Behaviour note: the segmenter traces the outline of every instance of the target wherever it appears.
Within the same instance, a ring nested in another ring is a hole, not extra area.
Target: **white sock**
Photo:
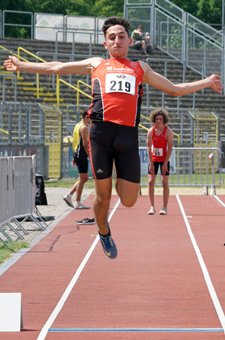
[[[79,201],[74,202],[77,204],[75,205],[80,205],[81,202]]]
[[[69,192],[67,195],[70,199],[72,196]]]

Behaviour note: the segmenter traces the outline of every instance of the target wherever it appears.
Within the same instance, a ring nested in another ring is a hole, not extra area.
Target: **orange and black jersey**
[[[93,98],[89,112],[90,118],[95,121],[106,121],[122,125],[135,127],[139,125],[140,120],[141,98],[143,94],[143,89],[142,87],[144,71],[138,62],[133,62],[129,60],[121,58],[115,59],[113,58],[102,61],[92,72],[92,94]]]

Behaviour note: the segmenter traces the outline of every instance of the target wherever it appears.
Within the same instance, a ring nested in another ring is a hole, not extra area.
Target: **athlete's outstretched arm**
[[[9,56],[9,58],[4,62],[4,66],[7,71],[17,72],[15,71],[22,71],[34,73],[49,74],[54,74],[58,75],[65,74],[90,74],[94,68],[98,66],[103,59],[104,58],[96,57],[90,58],[75,62],[66,62],[64,63],[56,61],[43,63],[35,62],[27,62],[21,61],[17,58],[13,56]]]
[[[144,71],[143,81],[147,83],[153,87],[158,89],[170,95],[175,96],[179,96],[195,92],[201,90],[205,88],[211,88],[217,93],[221,94],[222,89],[222,85],[220,81],[220,76],[215,74],[214,74],[207,78],[198,81],[187,83],[175,84],[166,78],[155,72],[144,62],[140,62],[141,65]]]

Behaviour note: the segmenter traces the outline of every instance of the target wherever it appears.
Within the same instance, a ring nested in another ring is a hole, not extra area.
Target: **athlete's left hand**
[[[209,78],[211,81],[211,85],[210,87],[215,91],[220,94],[221,94],[221,93],[223,89],[223,87],[220,80],[220,76],[215,74],[212,74]]]

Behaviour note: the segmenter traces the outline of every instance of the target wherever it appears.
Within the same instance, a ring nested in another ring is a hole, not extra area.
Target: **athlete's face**
[[[109,50],[109,53],[111,57],[120,58],[127,58],[128,49],[132,42],[132,39],[128,37],[127,33],[124,27],[119,25],[117,25],[109,27],[106,33],[106,39],[104,43],[105,48]]]
[[[155,125],[159,128],[163,126],[164,125],[163,116],[164,115],[159,114],[161,115],[157,115],[155,118]]]

